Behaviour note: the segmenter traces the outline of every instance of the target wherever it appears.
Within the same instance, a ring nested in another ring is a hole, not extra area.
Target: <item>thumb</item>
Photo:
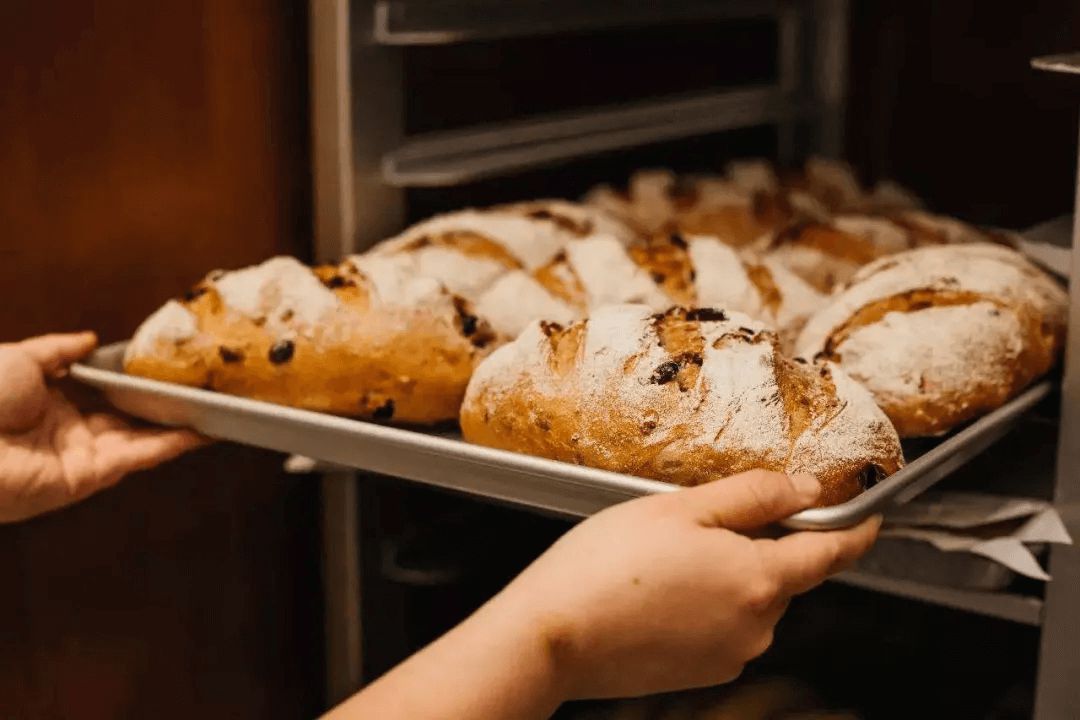
[[[39,366],[27,353],[20,351],[19,345],[0,345],[0,427],[0,433],[22,433],[35,426],[44,414],[47,400],[47,390],[44,377]]]
[[[60,373],[72,363],[84,357],[98,345],[96,335],[91,332],[68,334],[50,334],[22,341],[16,345],[38,363],[43,373],[53,375]]]
[[[703,525],[724,528],[740,532],[752,531],[786,518],[815,504],[821,492],[820,484],[813,477],[803,474],[792,475],[762,470],[753,470],[676,492],[673,496],[687,505]]]

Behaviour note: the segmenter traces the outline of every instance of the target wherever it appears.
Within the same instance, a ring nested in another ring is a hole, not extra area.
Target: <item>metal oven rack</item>
[[[367,247],[402,228],[406,213],[405,190],[417,187],[451,187],[543,167],[591,155],[754,126],[775,125],[779,160],[791,159],[800,151],[839,156],[844,135],[848,0],[514,0],[315,0],[311,3],[312,105],[316,257],[329,260]],[[703,91],[689,96],[641,98],[633,102],[413,136],[404,135],[404,55],[408,47],[633,27],[671,21],[744,19],[770,18],[777,24],[777,80],[767,85]],[[1080,717],[1080,651],[1080,630],[1070,615],[1080,601],[1080,551],[1068,546],[1052,549],[1050,584],[1045,598],[951,590],[855,573],[840,578],[852,585],[1044,628],[1036,710],[1039,718]],[[324,570],[326,602],[327,694],[333,702],[361,684],[360,580],[357,480],[351,473],[327,473],[323,481]],[[1080,497],[1080,479],[1064,470],[1080,465],[1080,449],[1066,442],[1080,431],[1080,294],[1074,285],[1065,378],[1056,501],[1073,537],[1080,537],[1080,518],[1070,508]],[[1080,72],[1080,58],[1057,59],[1052,70]]]

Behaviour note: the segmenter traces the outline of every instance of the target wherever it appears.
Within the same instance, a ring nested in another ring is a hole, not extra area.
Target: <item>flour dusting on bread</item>
[[[674,309],[658,314],[645,305],[612,305],[596,309],[589,318],[566,327],[534,322],[511,344],[493,353],[473,374],[462,410],[462,427],[467,440],[684,484],[696,484],[753,467],[816,473],[827,486],[827,500],[835,503],[858,492],[868,478],[890,473],[903,463],[896,434],[867,391],[832,366],[798,364],[780,354],[774,333],[742,313],[708,309]]]
[[[223,274],[219,279],[209,281],[227,308],[253,320],[261,320],[273,332],[284,333],[297,331],[311,336],[322,320],[339,305],[335,295],[321,283],[308,267],[291,257],[276,257],[257,265]]]
[[[182,343],[195,337],[198,332],[197,317],[175,300],[170,300],[144,321],[136,331],[126,350],[126,357],[150,354],[154,352],[159,343]]]

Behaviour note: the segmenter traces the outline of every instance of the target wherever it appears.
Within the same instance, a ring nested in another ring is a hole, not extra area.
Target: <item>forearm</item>
[[[346,720],[352,718],[427,719],[453,720],[471,718],[524,720],[549,717],[563,700],[550,651],[534,624],[502,598],[497,598],[460,625],[327,715],[333,720]]]

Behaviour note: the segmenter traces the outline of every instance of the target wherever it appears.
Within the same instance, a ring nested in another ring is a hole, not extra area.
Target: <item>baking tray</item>
[[[466,443],[453,433],[436,434],[375,424],[122,374],[123,342],[99,349],[83,363],[72,366],[71,377],[103,391],[113,405],[141,419],[166,425],[190,427],[211,437],[304,456],[327,462],[559,514],[583,517],[622,501],[648,494],[675,491],[678,487],[665,483]],[[837,506],[807,510],[791,517],[783,524],[796,529],[832,529],[850,526],[897,503],[904,503],[930,487],[1006,433],[1015,422],[1051,391],[1052,383],[1045,381],[1035,385],[1004,406],[965,427],[917,457],[910,457],[908,465],[852,500]]]

